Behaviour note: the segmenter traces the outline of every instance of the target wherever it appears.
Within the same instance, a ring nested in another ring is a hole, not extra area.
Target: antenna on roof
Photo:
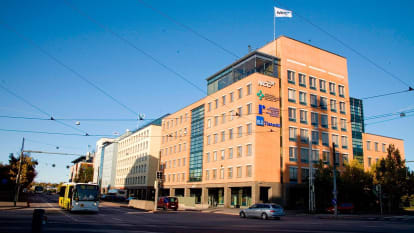
[[[249,54],[252,50],[252,49],[251,45],[248,45],[248,52]]]

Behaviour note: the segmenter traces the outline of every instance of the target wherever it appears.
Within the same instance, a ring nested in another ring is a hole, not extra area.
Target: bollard
[[[34,209],[32,220],[32,233],[41,233],[42,231],[42,226],[44,223],[45,218],[44,213],[45,215],[45,210],[43,209]]]

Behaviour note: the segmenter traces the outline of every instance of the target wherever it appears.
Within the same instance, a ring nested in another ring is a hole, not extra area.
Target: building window
[[[246,144],[246,152],[247,156],[251,156],[252,154],[252,144],[248,144],[247,146]]]
[[[217,99],[215,99],[215,109],[219,108],[218,107],[219,100]]]
[[[321,109],[326,110],[327,110],[327,98],[325,97],[320,97],[320,105]]]
[[[325,146],[329,146],[329,134],[327,132],[323,132],[321,133],[322,141],[322,145]]]
[[[248,104],[247,105],[247,115],[253,114],[252,113],[252,104],[250,103]]]
[[[329,164],[330,152],[328,151],[323,151],[322,153],[322,157],[323,161],[325,164]]]
[[[242,126],[240,126],[236,129],[238,129],[238,137],[242,137]]]
[[[213,169],[212,172],[213,170],[212,178],[214,181],[217,177],[217,169]]]
[[[367,150],[371,150],[371,142],[370,141],[366,141],[366,144]]]
[[[209,180],[209,172],[210,174],[209,170],[206,170],[206,180]]]
[[[289,161],[293,161],[293,162],[297,161],[297,148],[295,147],[289,147]]]
[[[245,126],[247,126],[247,134],[250,135],[252,134],[252,125],[253,124],[249,123]]]
[[[341,119],[341,129],[342,131],[346,131],[347,130],[346,123],[346,119]]]
[[[309,140],[308,142],[309,138],[308,131],[307,129],[300,129],[300,134],[301,142],[304,143],[309,143]]]
[[[289,180],[292,182],[296,182],[297,180],[297,167],[289,167]]]
[[[305,110],[300,110],[300,122],[304,124],[305,124],[309,123],[307,121],[307,116],[308,112]]]
[[[230,167],[228,169],[228,178],[231,179],[233,175],[233,169],[234,168]]]
[[[252,91],[252,85],[251,84],[247,84],[247,95],[250,95]]]
[[[337,112],[336,104],[336,100],[331,99],[330,102],[330,110],[333,112]]]
[[[220,179],[224,179],[224,168],[220,168]]]
[[[226,105],[226,96],[224,96],[226,95],[222,96],[222,104],[223,106]]]
[[[211,135],[207,135],[207,145],[210,145],[211,143]]]
[[[321,114],[321,127],[324,128],[328,128],[328,115],[324,114]]]
[[[335,147],[338,147],[339,145],[339,136],[334,134],[332,134],[332,141],[335,145]]]
[[[213,160],[216,161],[217,161],[217,151],[214,151],[213,154]]]
[[[207,128],[211,128],[211,119],[208,119],[207,122]]]
[[[242,157],[242,146],[237,146],[237,157]]]
[[[225,158],[225,150],[221,150],[221,160],[224,160]]]
[[[288,82],[294,84],[295,84],[295,72],[290,70],[287,71],[288,77]]]
[[[329,88],[330,94],[335,95],[336,95],[336,89],[335,91],[336,87],[335,83],[329,82]]]
[[[372,164],[372,158],[370,157],[368,157],[368,166],[370,167]]]
[[[224,142],[225,140],[225,131],[221,131],[221,142]]]
[[[242,176],[242,167],[237,167],[237,178],[241,178]]]
[[[312,150],[311,155],[312,163],[317,163],[319,160],[319,150]]]
[[[219,117],[220,116],[215,116],[214,119],[214,126],[217,126],[218,125]]]
[[[342,158],[344,166],[346,164],[348,164],[348,154],[342,154]]]
[[[230,121],[233,120],[234,116],[234,112],[232,109],[230,112],[229,110]]]
[[[229,149],[229,159],[232,159],[233,157],[233,148],[229,148],[228,151]]]
[[[295,94],[296,96],[295,92],[297,92],[293,89],[288,89],[288,101],[291,102],[296,102],[296,98]]]
[[[317,96],[313,94],[310,94],[310,105],[313,107],[318,107],[318,105]]]
[[[215,145],[218,141],[218,134],[214,134],[213,137],[214,135],[214,140],[213,142]]]
[[[374,144],[374,148],[377,153],[379,151],[378,146],[378,142],[375,142]]]
[[[226,114],[224,113],[223,112],[221,118],[222,118],[221,122],[222,120],[222,124],[224,124],[226,120]]]
[[[314,112],[311,112],[311,123],[312,125],[317,127],[318,125],[318,113]]]
[[[342,148],[347,149],[348,147],[348,140],[347,136],[341,136],[341,138]]]
[[[386,144],[384,143],[382,143],[382,152],[384,152],[385,154],[386,150]]]
[[[229,140],[233,139],[233,129],[229,129]]]
[[[296,141],[297,139],[297,129],[292,127],[289,127],[289,140],[292,141]]]
[[[289,121],[296,122],[296,109],[294,108],[289,107],[288,110]]]
[[[331,116],[331,125],[332,129],[337,129],[337,117],[333,116]]]
[[[340,102],[340,112],[341,114],[345,114],[346,112],[345,106],[345,102]]]
[[[242,115],[242,107],[240,107],[237,109],[237,113],[240,118]]]
[[[309,76],[309,84],[310,88],[316,90],[317,86],[316,88],[316,78],[311,76]]]
[[[338,89],[339,95],[340,97],[344,97],[344,86],[340,85],[338,85]]]
[[[246,168],[246,176],[248,177],[252,177],[252,165],[247,165]]]
[[[307,182],[309,178],[309,168],[303,168],[302,166],[301,171],[301,178],[302,182]]]
[[[319,80],[319,85],[321,93],[322,92],[326,92],[326,81],[324,80]]]
[[[303,87],[306,87],[306,75],[301,73],[298,74],[299,81],[299,85]]]
[[[340,157],[340,156],[339,152],[335,152],[335,165],[339,165]]]
[[[238,98],[241,99],[242,97],[242,88],[239,88],[238,91]]]
[[[306,97],[306,93],[301,91],[299,91],[299,100],[300,104],[305,105],[307,104]]]
[[[317,131],[312,131],[312,144],[317,145],[319,144],[319,132]]]

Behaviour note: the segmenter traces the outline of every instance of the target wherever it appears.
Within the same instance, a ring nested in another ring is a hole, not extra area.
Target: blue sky
[[[56,118],[135,118],[136,116],[120,106],[45,55],[35,46],[3,26],[7,25],[45,50],[138,113],[145,113],[148,118],[155,118],[175,111],[203,97],[204,93],[193,87],[114,36],[89,21],[71,8],[63,1],[5,1],[0,1],[0,83]],[[293,19],[277,19],[276,24],[277,35],[285,35],[344,56],[348,59],[350,95],[358,98],[407,89],[408,88],[300,18],[297,13],[339,38],[350,46],[414,87],[414,82],[410,68],[414,59],[414,22],[411,18],[412,1],[396,1],[392,4],[380,1],[321,1],[279,0],[277,6],[294,11]],[[206,91],[206,78],[234,61],[234,57],[167,19],[160,16],[136,0],[120,1],[69,1],[74,5],[99,22],[136,45],[185,77],[202,89]],[[273,39],[273,0],[253,1],[153,1],[149,4],[240,56],[246,55],[250,44],[255,50]],[[64,136],[6,132],[0,131],[0,162],[6,162],[9,154],[19,152],[22,137],[27,138],[26,149],[75,153],[83,153],[94,148],[97,137]],[[414,161],[414,118],[408,117],[378,124],[366,125],[367,132],[405,139],[406,159]],[[32,154],[39,162],[37,181],[67,181],[69,170],[65,168],[76,157],[72,156]],[[364,101],[365,117],[414,109],[413,92]],[[51,121],[43,121],[0,118],[0,129],[10,129],[78,133],[74,130]],[[42,113],[0,89],[0,115],[46,117]],[[66,123],[92,134],[110,134],[136,128],[137,122],[83,122],[77,127],[74,120]]]

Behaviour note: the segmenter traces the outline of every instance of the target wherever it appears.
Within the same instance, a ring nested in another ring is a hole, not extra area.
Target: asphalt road
[[[122,207],[118,204],[114,203],[101,203],[99,213],[95,214],[87,213],[80,213],[76,214],[61,210],[57,205],[57,196],[53,195],[45,195],[39,194],[34,197],[34,203],[30,207],[39,208],[45,208],[48,219],[48,223],[44,226],[43,232],[146,232],[250,232],[310,232],[314,233],[325,232],[335,232],[339,233],[352,232],[410,232],[414,232],[414,224],[407,222],[373,221],[349,220],[320,219],[313,216],[287,216],[279,220],[241,219],[237,216],[211,213],[205,213],[190,211],[174,211],[151,213]],[[0,232],[30,232],[33,208],[24,208],[12,210],[0,210]]]

